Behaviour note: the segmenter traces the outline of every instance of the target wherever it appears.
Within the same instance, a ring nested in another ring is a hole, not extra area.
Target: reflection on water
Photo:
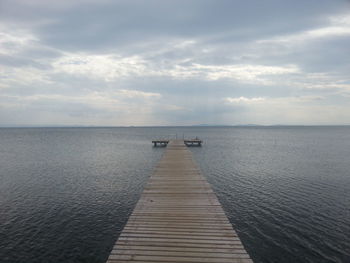
[[[208,180],[212,185],[248,251],[256,262],[350,262],[350,161],[350,127],[328,127],[220,128],[201,127],[185,128],[70,128],[0,129],[0,256],[1,262],[104,262],[117,237],[139,197],[143,187],[165,148],[152,148],[151,140],[177,134],[179,138],[184,134],[189,137],[199,136],[205,142],[202,148],[190,148]]]

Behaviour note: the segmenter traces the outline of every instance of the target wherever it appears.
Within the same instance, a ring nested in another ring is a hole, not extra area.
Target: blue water
[[[155,138],[181,136],[191,137],[198,136],[204,140],[203,148],[190,148],[200,167],[217,194],[229,218],[255,262],[350,262],[350,127],[218,127],[167,128],[0,128],[0,263],[65,262],[105,262],[114,243],[139,197],[143,187],[164,150],[160,148],[153,148],[150,141]]]

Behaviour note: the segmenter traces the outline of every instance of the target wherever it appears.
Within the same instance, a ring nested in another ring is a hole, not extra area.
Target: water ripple
[[[154,166],[164,150],[151,147],[150,141],[156,137],[164,138],[171,134],[185,134],[189,137],[199,136],[205,143],[203,147],[191,149],[203,172],[219,197],[229,218],[255,262],[350,262],[350,164],[347,159],[350,154],[350,127],[326,127],[196,128],[175,127],[171,128],[102,128],[0,129],[0,263],[84,262],[103,263],[107,257],[135,204]]]

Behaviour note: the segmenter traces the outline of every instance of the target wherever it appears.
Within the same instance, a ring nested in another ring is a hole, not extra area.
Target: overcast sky
[[[350,124],[350,2],[346,0],[296,0],[292,1],[272,0],[210,0],[122,0],[59,0],[0,0],[0,126],[37,125],[148,125],[243,124]]]

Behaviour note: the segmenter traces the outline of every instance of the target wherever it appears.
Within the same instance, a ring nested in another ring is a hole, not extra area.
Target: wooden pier
[[[176,140],[170,142],[162,158],[146,186],[142,195],[115,245],[107,261],[109,263],[135,262],[142,263],[158,262],[217,263],[224,263],[228,262],[235,263],[251,263],[252,261],[243,246],[240,240],[226,216],[216,196],[208,183],[204,178],[183,141]]]

